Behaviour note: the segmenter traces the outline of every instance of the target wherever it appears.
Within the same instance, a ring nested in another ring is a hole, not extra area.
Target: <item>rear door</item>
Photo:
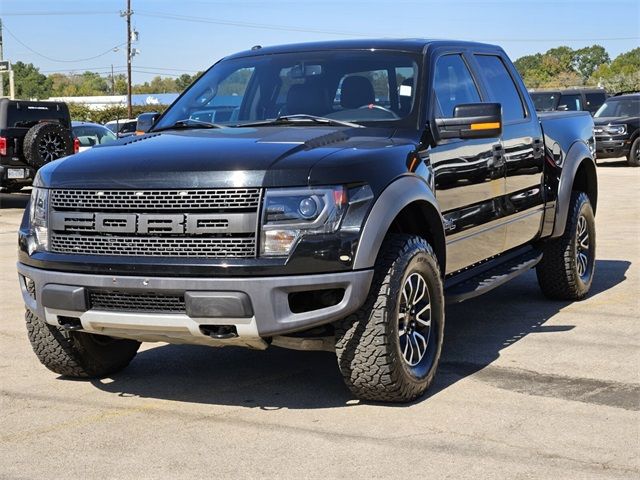
[[[509,60],[498,52],[490,53],[474,53],[475,65],[487,95],[492,102],[501,103],[503,115],[503,129],[502,142],[506,163],[506,189],[501,206],[507,221],[507,229],[505,251],[531,241],[539,234],[543,214],[544,200],[542,186],[543,160],[544,156],[542,132],[531,102],[527,102],[523,85]]]
[[[442,140],[427,153],[434,172],[436,195],[443,215],[447,244],[447,273],[451,273],[503,252],[507,228],[501,222],[502,213],[499,207],[499,202],[505,191],[504,164],[501,160],[496,161],[496,154],[500,157],[500,138],[490,138],[467,140],[454,139]],[[463,51],[447,51],[433,56],[431,89],[433,102],[432,109],[434,118],[452,118],[454,106],[485,101],[469,66],[469,60]]]

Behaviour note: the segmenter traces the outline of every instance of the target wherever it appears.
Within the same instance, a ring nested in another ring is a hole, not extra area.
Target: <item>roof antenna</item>
[[[252,51],[259,50],[263,47],[260,45],[254,45],[251,49]]]

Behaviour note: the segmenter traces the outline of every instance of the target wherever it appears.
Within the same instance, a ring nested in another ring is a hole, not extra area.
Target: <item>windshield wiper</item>
[[[318,116],[307,114],[294,114],[290,115],[281,115],[276,118],[263,121],[239,124],[235,125],[237,127],[245,127],[271,125],[294,125],[300,123],[311,123],[329,125],[350,127],[351,128],[363,128],[363,125],[355,123],[333,119],[326,117]]]
[[[170,126],[153,129],[152,132],[156,132],[168,130],[179,129],[204,128],[224,128],[224,126],[217,124],[198,120],[190,118],[178,120],[171,125]]]

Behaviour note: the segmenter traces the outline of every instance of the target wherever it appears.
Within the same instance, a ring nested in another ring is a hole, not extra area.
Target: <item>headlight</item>
[[[604,132],[610,135],[622,135],[626,133],[627,132],[627,128],[626,124],[619,124],[615,125],[608,125],[604,127]]]
[[[331,187],[284,189],[271,189],[266,191],[262,219],[261,256],[285,256],[289,254],[296,243],[302,236],[313,234],[330,233],[335,232],[339,227],[347,207],[347,190],[341,186]]]
[[[44,251],[48,250],[49,243],[48,220],[48,190],[41,188],[32,188],[29,214],[31,235],[34,243],[29,246],[30,254],[36,251]]]

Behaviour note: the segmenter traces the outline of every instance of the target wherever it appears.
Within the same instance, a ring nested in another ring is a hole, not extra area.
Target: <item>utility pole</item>
[[[132,39],[131,22],[131,16],[133,13],[131,9],[131,0],[127,0],[127,9],[122,16],[126,16],[127,28],[127,106],[128,118],[132,118],[132,80],[131,76],[132,58],[132,50],[131,43]]]
[[[3,60],[3,38],[2,25],[2,21],[0,18],[0,62],[4,61]],[[4,75],[0,75],[0,98],[4,96]]]
[[[111,64],[111,79],[112,95],[115,96],[115,84],[114,71],[113,64]]]

